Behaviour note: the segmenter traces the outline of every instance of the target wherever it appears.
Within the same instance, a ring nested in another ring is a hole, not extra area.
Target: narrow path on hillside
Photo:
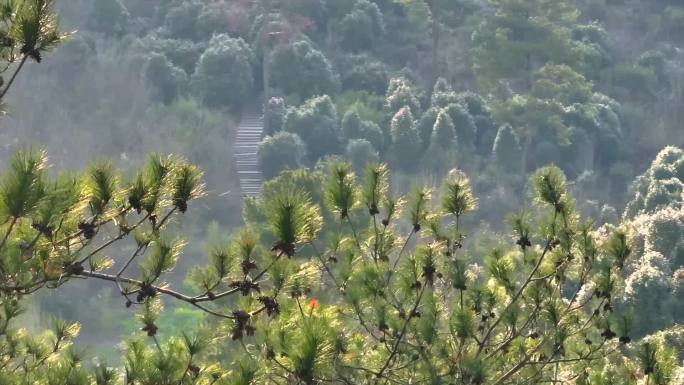
[[[257,151],[258,143],[261,141],[264,129],[263,118],[263,114],[257,109],[252,109],[244,112],[238,128],[236,138],[234,144],[234,153],[236,168],[239,179],[240,191],[242,196],[255,197],[259,196],[261,191],[262,177],[258,162]]]

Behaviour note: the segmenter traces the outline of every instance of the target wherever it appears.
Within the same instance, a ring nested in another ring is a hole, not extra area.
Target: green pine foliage
[[[229,246],[211,250],[208,265],[191,271],[192,292],[186,294],[162,282],[182,255],[184,241],[170,238],[166,226],[172,216],[181,214],[179,199],[187,203],[202,195],[200,175],[194,167],[175,158],[153,157],[129,190],[122,188],[109,165],[94,166],[74,190],[75,203],[57,214],[61,226],[47,230],[30,224],[42,205],[24,205],[5,221],[0,293],[3,307],[0,346],[13,347],[4,359],[14,370],[0,378],[11,383],[51,380],[72,383],[266,383],[282,377],[305,383],[330,382],[374,383],[378,380],[428,382],[445,380],[476,384],[500,384],[527,380],[538,382],[575,378],[596,379],[605,367],[615,368],[614,378],[627,380],[635,365],[641,364],[642,377],[657,384],[672,385],[674,364],[666,344],[655,341],[631,347],[632,319],[611,306],[622,284],[621,275],[633,254],[624,231],[611,231],[605,239],[576,212],[562,172],[554,166],[538,170],[531,181],[535,205],[533,212],[511,218],[511,244],[492,248],[482,262],[470,253],[467,219],[478,207],[468,177],[453,171],[435,198],[428,188],[417,187],[405,198],[390,191],[389,173],[385,165],[369,165],[360,184],[348,163],[331,163],[323,181],[299,172],[285,173],[265,187],[263,196],[253,203],[260,214],[246,216],[246,229],[235,236]],[[125,343],[123,368],[90,367],[71,346],[79,326],[58,321],[46,337],[23,337],[13,326],[23,300],[32,290],[62,285],[79,277],[117,286],[128,307],[136,309],[141,333]],[[213,329],[160,338],[161,319],[166,301],[179,301],[207,313]],[[6,177],[10,181],[36,180],[34,166],[41,153],[20,153]],[[138,246],[130,256],[98,263],[102,251],[131,235]],[[16,193],[48,200],[54,184],[44,174],[45,184],[33,183]],[[127,269],[134,260],[141,266],[138,279]],[[135,201],[156,202],[137,213]],[[232,343],[243,347],[226,356],[221,353]],[[112,239],[103,233],[117,228],[119,235]],[[33,239],[27,247],[21,239]]]

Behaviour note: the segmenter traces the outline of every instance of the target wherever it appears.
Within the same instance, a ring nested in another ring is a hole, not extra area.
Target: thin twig
[[[13,84],[17,77],[19,73],[22,69],[26,62],[28,58],[28,55],[24,55],[17,68],[15,71],[4,89],[0,94],[0,101],[2,100],[7,93],[10,88]]]
[[[390,355],[385,362],[381,370],[379,371],[378,376],[382,376],[382,375],[391,363],[391,362],[397,353],[400,344],[403,338],[406,333],[407,328],[410,321],[413,317],[413,315],[417,309],[420,305],[421,300],[425,290],[426,285],[422,285],[421,290],[419,294],[413,307],[410,312],[406,314],[406,319],[403,326],[402,330],[398,336]]]

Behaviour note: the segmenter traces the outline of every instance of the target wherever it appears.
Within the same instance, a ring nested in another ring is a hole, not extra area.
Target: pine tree
[[[384,23],[382,13],[377,4],[364,0],[357,0],[352,9],[339,23],[340,46],[348,51],[357,52],[373,49],[381,37],[384,32]]]
[[[420,115],[421,108],[420,103],[412,86],[405,78],[400,77],[391,79],[386,94],[386,99],[384,109],[385,114],[391,119],[403,107],[408,106],[413,114]]]
[[[362,137],[362,122],[361,118],[357,112],[353,110],[348,110],[344,115],[341,123],[344,134],[347,139],[360,138]]]
[[[402,170],[411,171],[417,167],[417,161],[420,155],[421,144],[419,135],[414,122],[410,107],[406,106],[398,111],[392,119],[391,126],[391,132],[392,142],[391,151],[399,166]]]
[[[440,112],[439,108],[432,107],[423,113],[417,123],[417,130],[418,130],[422,145],[422,151],[425,151],[428,147],[430,145],[433,131],[437,118]]]
[[[459,104],[451,103],[444,109],[451,119],[452,120],[460,148],[464,150],[472,150],[474,147],[474,142],[477,135],[477,129],[473,117],[470,115],[465,107]]]
[[[434,126],[432,137],[433,148],[440,148],[443,150],[447,150],[452,149],[456,141],[456,137],[453,123],[450,117],[446,111],[442,109],[439,113]]]
[[[307,40],[302,40],[287,44],[281,44],[275,47],[270,64],[270,68],[273,87],[280,89],[287,95],[296,96],[300,102],[312,97],[326,94],[331,95],[339,88],[339,79],[327,57],[320,51],[316,49],[312,43]]]
[[[533,73],[544,63],[568,64],[576,68],[581,67],[581,55],[575,53],[577,43],[571,40],[571,27],[577,20],[579,12],[572,2],[560,0],[534,0],[522,2],[517,0],[496,0],[492,2],[494,8],[493,12],[485,17],[473,35],[474,49],[474,69],[481,84],[487,89],[495,89],[501,81],[516,81],[517,89],[528,92],[532,85]]]
[[[511,126],[507,125],[503,125],[498,130],[492,151],[492,155],[500,167],[509,172],[514,171],[519,163],[519,157],[521,156],[519,144],[518,140]]]
[[[283,130],[296,134],[306,143],[308,150],[308,157],[311,162],[314,162],[326,155],[337,154],[341,153],[343,149],[343,133],[339,125],[336,108],[330,97],[326,95],[309,99],[297,108],[293,108],[289,109],[283,120]]]
[[[468,259],[465,218],[478,208],[468,177],[455,171],[445,180],[436,204],[429,189],[417,187],[407,197],[395,196],[390,190],[387,166],[368,164],[361,184],[348,164],[332,162],[324,176],[321,171],[291,170],[265,184],[262,197],[246,206],[246,228],[234,236],[230,245],[210,251],[208,264],[191,271],[192,292],[185,294],[162,281],[182,256],[184,241],[168,237],[168,220],[192,208],[192,201],[203,194],[200,170],[176,158],[152,157],[147,167],[129,182],[122,181],[110,164],[96,164],[82,176],[51,179],[44,153],[19,152],[0,181],[6,219],[1,227],[0,300],[3,310],[0,346],[13,346],[3,358],[14,370],[3,378],[12,381],[55,381],[84,384],[95,381],[110,383],[124,374],[128,381],[148,383],[232,381],[260,384],[288,376],[304,383],[322,382],[373,384],[377,378],[429,381],[439,369],[443,377],[472,384],[502,383],[602,375],[605,365],[634,367],[636,359],[613,347],[613,338],[630,345],[630,322],[611,305],[632,252],[625,233],[614,229],[603,242],[589,224],[578,217],[561,171],[553,166],[538,170],[532,178],[536,214],[525,213],[511,217],[512,245],[491,249],[482,266]],[[77,325],[57,321],[49,338],[33,338],[14,329],[22,298],[35,290],[63,285],[78,278],[108,283],[118,288],[126,307],[137,309],[140,334],[125,344],[123,368],[87,367],[69,344],[79,331]],[[184,302],[215,317],[214,327],[168,339],[159,338],[164,300]],[[640,354],[644,374],[666,385],[673,372],[672,353],[658,341]],[[125,237],[134,237],[137,246],[129,256],[107,259],[100,255]],[[211,354],[234,342],[245,348],[228,356]],[[425,356],[416,361],[414,349],[401,346],[419,343]],[[139,273],[127,268],[131,261],[139,261]],[[616,378],[627,381],[630,372],[622,369]],[[541,365],[532,373],[523,368],[528,365]],[[407,108],[397,120],[411,118]],[[243,299],[226,303],[220,300],[239,296]],[[64,253],[54,246],[70,244]],[[443,356],[457,361],[445,363]]]
[[[0,46],[0,60],[2,67],[0,75],[10,71],[11,75],[6,81],[3,77],[0,83],[0,101],[1,103],[29,59],[38,63],[42,61],[44,54],[52,49],[70,35],[59,31],[58,17],[53,8],[53,0],[24,0],[22,1],[10,2],[4,5],[4,9],[0,17],[3,21],[4,27],[2,34],[4,41]],[[0,112],[3,107],[0,103]]]

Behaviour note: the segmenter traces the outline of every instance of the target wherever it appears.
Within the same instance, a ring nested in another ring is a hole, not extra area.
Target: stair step
[[[259,162],[257,150],[264,135],[264,116],[259,112],[257,107],[244,114],[239,124],[233,148],[236,170],[239,180],[240,189],[243,196],[256,197],[260,195],[263,181],[262,174],[259,168]]]

